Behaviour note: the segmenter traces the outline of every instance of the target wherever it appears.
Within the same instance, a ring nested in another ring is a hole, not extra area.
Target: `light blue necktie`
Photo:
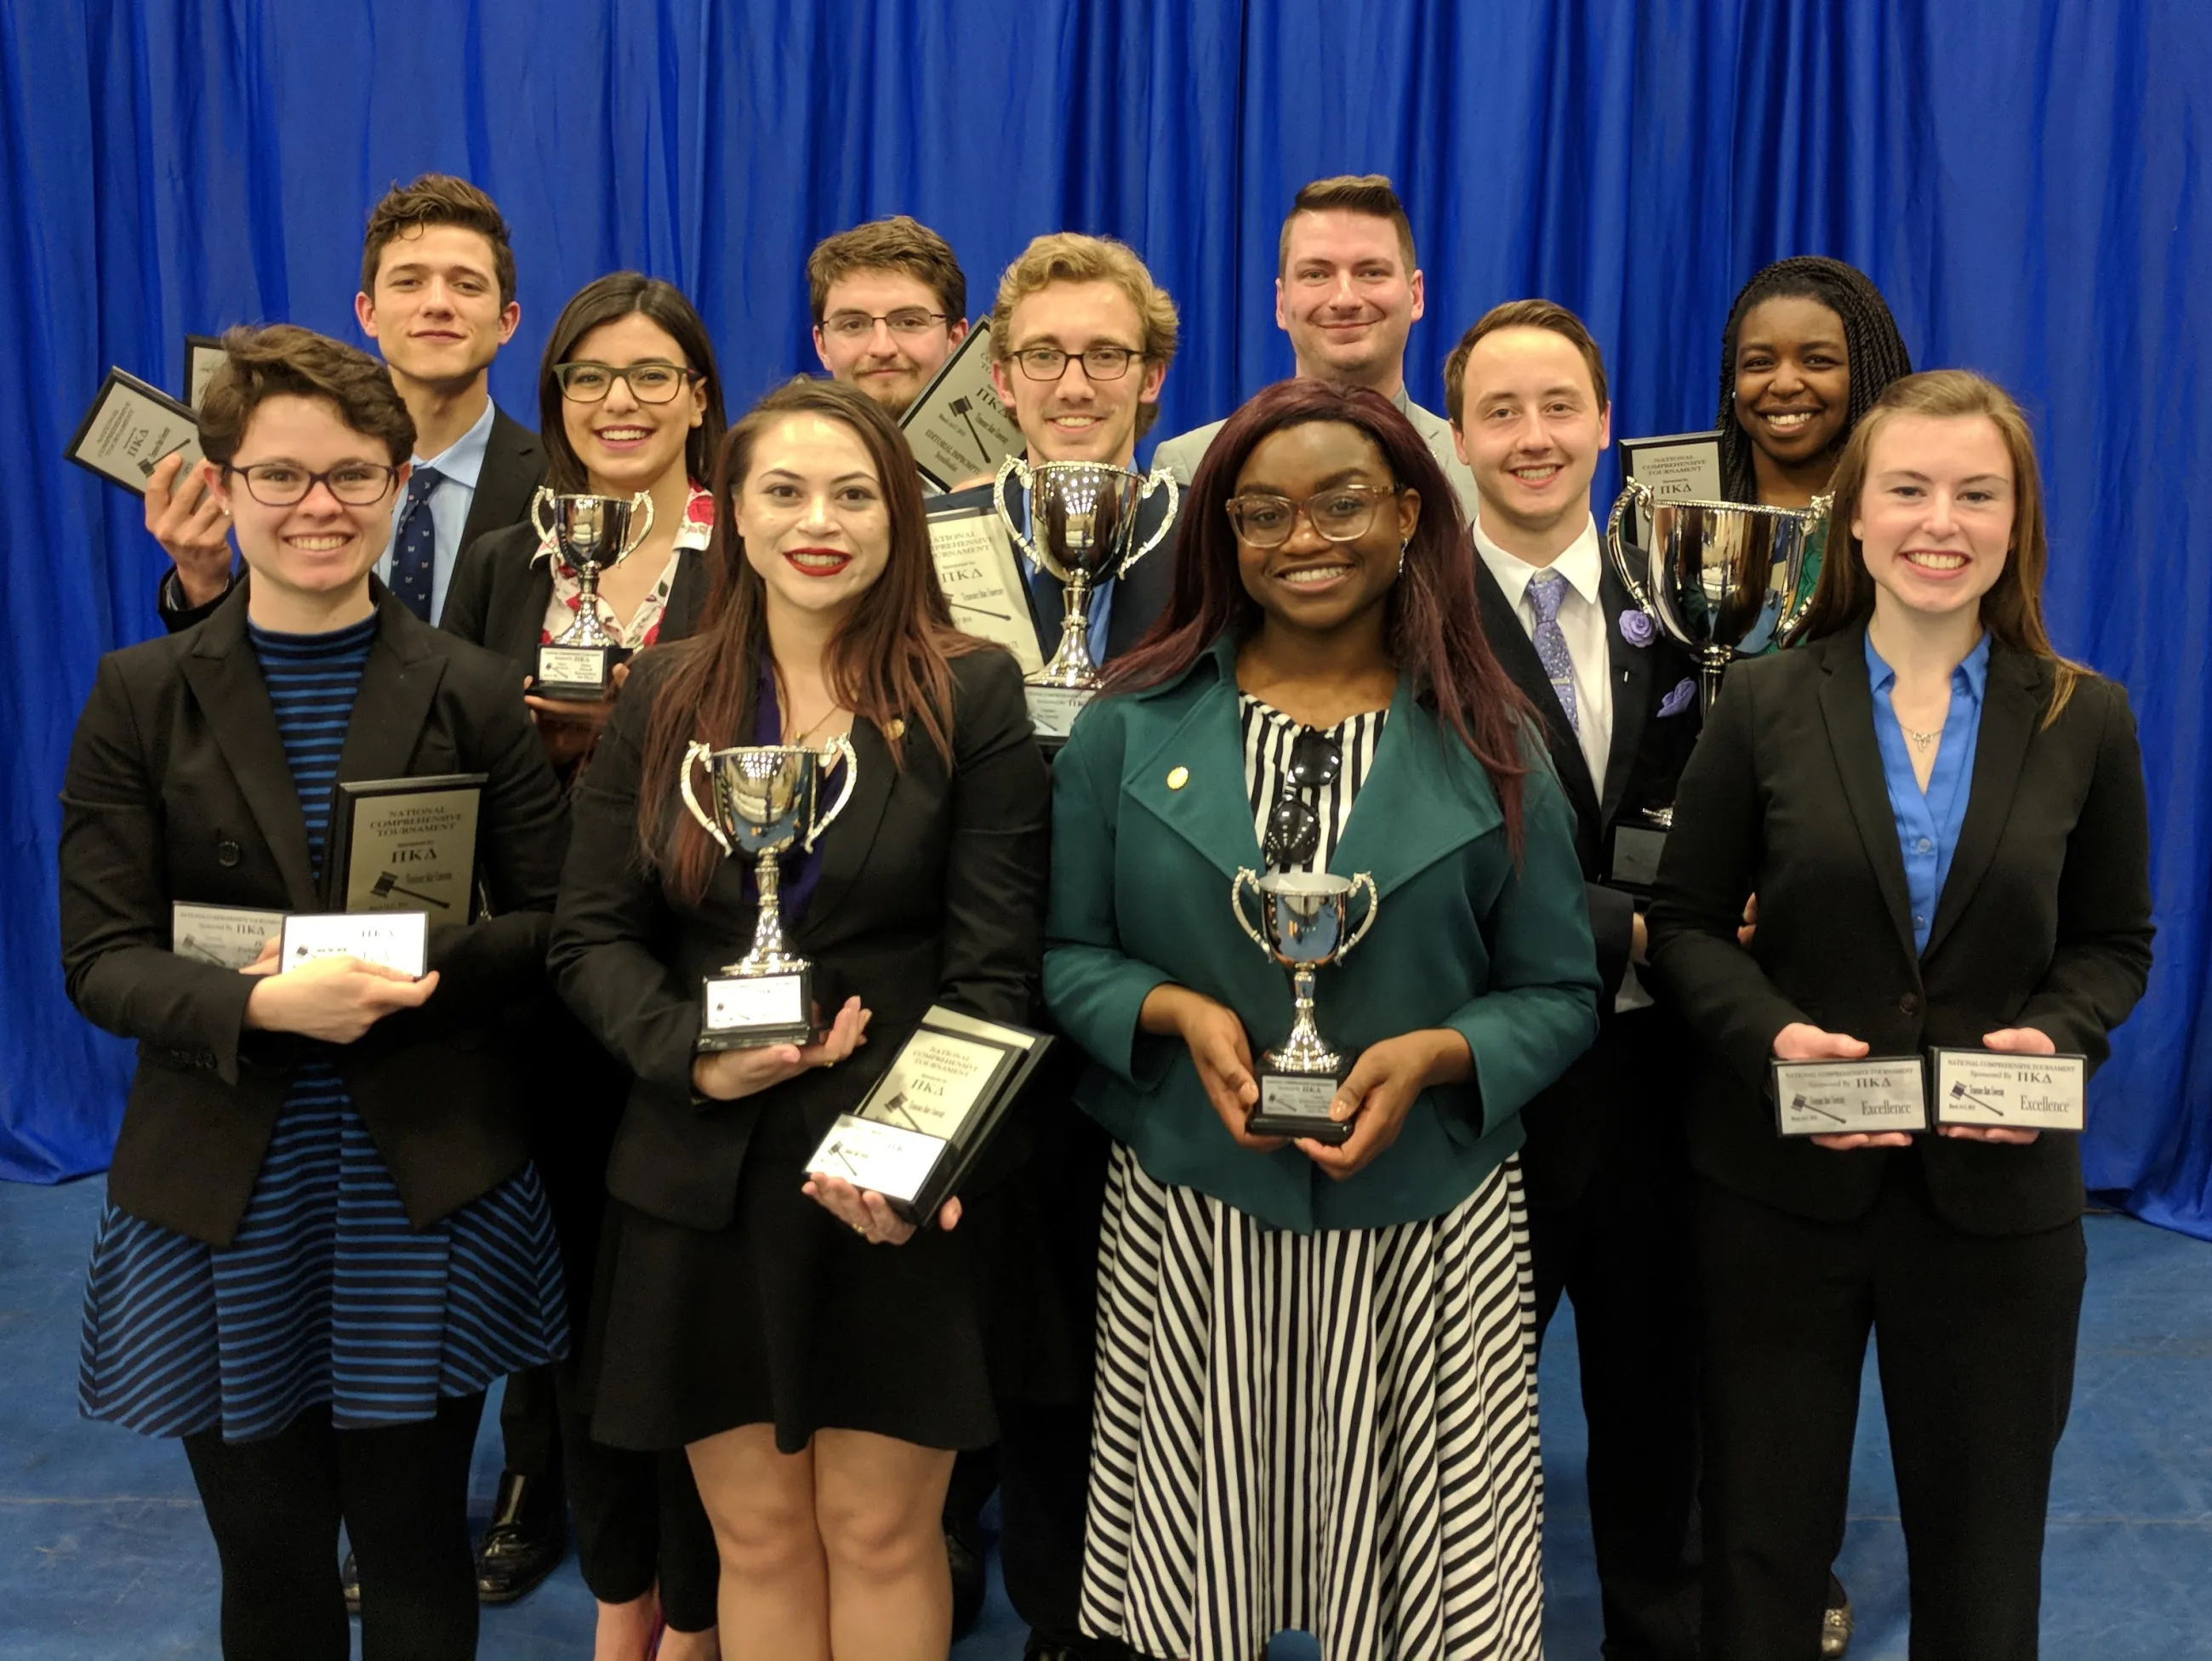
[[[1556,569],[1546,569],[1531,576],[1526,590],[1537,620],[1533,639],[1540,660],[1572,730],[1579,733],[1578,711],[1573,678],[1573,663],[1557,614],[1568,590],[1565,577]]]
[[[445,477],[433,467],[418,464],[410,476],[398,531],[390,585],[394,594],[419,618],[428,624],[431,620],[435,545],[434,517],[428,507],[428,496]]]

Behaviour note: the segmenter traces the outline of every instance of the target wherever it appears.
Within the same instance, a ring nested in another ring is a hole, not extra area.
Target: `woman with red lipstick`
[[[2014,401],[1979,376],[1943,370],[1894,381],[1856,429],[1835,471],[1836,556],[1823,571],[1803,647],[1734,667],[1683,777],[1650,918],[1652,970],[1708,1050],[1690,1116],[1705,1314],[1705,1653],[1722,1661],[1812,1654],[1821,1634],[1826,1569],[1842,1537],[1863,1354],[1874,1332],[1911,1566],[1911,1653],[1956,1661],[2023,1661],[2035,1655],[2043,1526],[2052,1457],[2067,1415],[2084,1270],[2081,1168],[2074,1137],[2008,1128],[1786,1138],[1777,1135],[1769,1061],[1911,1056],[1931,1045],[2100,1059],[2142,990],[2151,959],[2147,818],[2141,760],[2124,690],[2055,654],[2040,614],[2046,548],[2033,441]],[[1748,945],[1738,940],[1738,896],[1756,888],[1762,915]]]
[[[1002,1021],[1029,1019],[1042,949],[1048,786],[1012,658],[956,631],[936,578],[912,452],[881,407],[849,386],[802,380],[773,392],[729,433],[716,475],[715,591],[698,633],[639,659],[575,801],[575,858],[567,869],[551,957],[567,1001],[635,1074],[607,1173],[612,1197],[586,1366],[595,1388],[594,1433],[622,1447],[685,1450],[720,1547],[720,1624],[756,1654],[941,1661],[950,1644],[951,1585],[940,1512],[955,1452],[996,1437],[987,1337],[1010,1349],[1031,1335],[991,1332],[982,1282],[999,1182],[1020,1149],[1003,1138],[975,1186],[919,1232],[874,1195],[807,1171],[804,1162],[839,1112],[856,1106],[933,1002]],[[691,744],[823,745],[841,735],[851,743],[826,788],[851,794],[811,850],[793,848],[781,861],[781,904],[786,934],[813,965],[821,1037],[814,1042],[699,1056],[701,982],[751,942],[758,909],[749,860],[727,860],[682,805],[678,788]]]
[[[541,362],[540,405],[550,489],[629,498],[642,490],[653,501],[653,526],[641,545],[602,575],[599,601],[607,631],[636,650],[688,634],[710,586],[704,556],[714,523],[713,496],[705,485],[726,423],[718,374],[704,322],[678,289],[635,272],[617,272],[579,289],[556,321]],[[718,1567],[712,1531],[682,1456],[644,1453],[593,1442],[573,1359],[552,1382],[561,1432],[558,1475],[574,1514],[580,1569],[599,1604],[595,1661],[640,1661],[662,1621],[661,1661],[713,1661]],[[605,1196],[606,1159],[629,1080],[627,1071],[556,1001],[529,1048],[534,1131],[562,1246],[575,1327],[587,1324]],[[581,598],[578,580],[553,545],[526,522],[478,538],[457,566],[440,626],[506,654],[525,687],[536,668],[538,647],[568,627]],[[525,695],[550,757],[572,788],[629,670],[621,663],[606,701],[587,704]]]

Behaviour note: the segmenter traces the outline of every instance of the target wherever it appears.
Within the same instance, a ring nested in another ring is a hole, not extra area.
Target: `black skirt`
[[[966,1215],[955,1231],[921,1230],[902,1245],[872,1244],[800,1190],[812,1144],[799,1111],[766,1109],[746,1149],[732,1224],[711,1232],[671,1222],[616,1200],[607,1208],[585,1367],[595,1439],[622,1448],[669,1449],[746,1425],[773,1424],[780,1451],[799,1453],[819,1429],[859,1429],[940,1450],[982,1447],[997,1439],[992,1378],[1022,1352],[995,1288],[1026,1227],[1011,1226],[1006,1195],[963,1196]]]

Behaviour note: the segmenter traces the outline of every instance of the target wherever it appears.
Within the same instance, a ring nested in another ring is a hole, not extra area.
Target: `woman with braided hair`
[[[1723,336],[1717,425],[1721,430],[1723,494],[1728,500],[1803,508],[1823,491],[1853,428],[1891,382],[1911,372],[1911,357],[1882,295],[1863,272],[1823,255],[1780,259],[1760,271],[1738,292]]]

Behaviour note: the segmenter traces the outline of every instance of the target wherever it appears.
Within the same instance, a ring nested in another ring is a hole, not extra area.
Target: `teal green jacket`
[[[1331,1179],[1293,1147],[1261,1154],[1237,1147],[1208,1102],[1182,1041],[1139,1032],[1139,1010],[1153,987],[1171,981],[1218,1000],[1238,1014],[1256,1056],[1286,1037],[1291,1018],[1291,979],[1240,928],[1231,910],[1231,879],[1239,867],[1264,869],[1245,781],[1232,641],[1224,639],[1171,684],[1099,700],[1085,713],[1054,764],[1054,848],[1043,988],[1053,1020],[1091,1059],[1076,1098],[1160,1181],[1197,1189],[1275,1226],[1298,1231],[1382,1226],[1442,1214],[1467,1197],[1522,1141],[1517,1111],[1595,1040],[1600,983],[1568,804],[1540,759],[1525,780],[1522,868],[1516,873],[1499,804],[1482,768],[1401,678],[1374,760],[1329,865],[1337,875],[1371,874],[1380,900],[1374,928],[1343,961],[1317,972],[1316,1016],[1323,1037],[1344,1052],[1421,1028],[1449,1027],[1466,1037],[1475,1064],[1471,1081],[1430,1089],[1413,1103],[1396,1141],[1352,1178]]]

